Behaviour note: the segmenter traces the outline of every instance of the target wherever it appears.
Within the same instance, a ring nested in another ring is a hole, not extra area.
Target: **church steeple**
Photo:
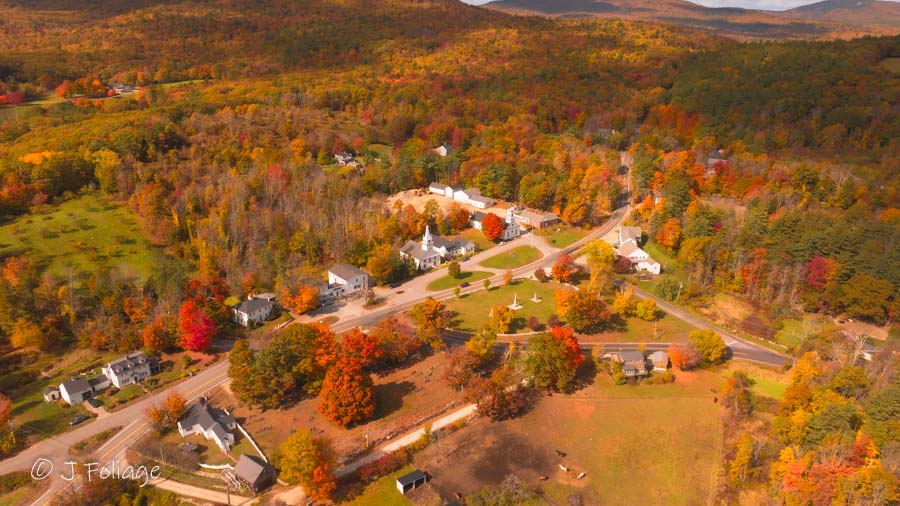
[[[431,235],[429,226],[426,224],[426,228],[422,243],[422,250],[427,251],[432,248],[433,244],[433,240]]]

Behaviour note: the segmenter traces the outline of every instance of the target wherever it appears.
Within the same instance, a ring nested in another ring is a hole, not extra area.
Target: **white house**
[[[474,243],[462,238],[449,239],[439,236],[432,236],[428,225],[421,243],[409,241],[399,250],[402,258],[411,258],[419,270],[426,270],[440,265],[445,259],[474,253]]]
[[[274,308],[274,303],[270,300],[253,296],[249,296],[247,300],[243,301],[232,309],[234,322],[246,327],[253,323],[261,323],[267,319]]]
[[[447,144],[441,144],[443,145],[437,147],[431,150],[435,153],[435,154],[442,157],[446,157],[452,148]]]
[[[523,231],[520,225],[514,218],[514,208],[509,208],[506,213],[504,230],[500,237],[500,239],[505,241],[513,239],[521,235]],[[472,215],[471,222],[472,227],[478,230],[482,230],[482,223],[487,214],[486,212],[477,211]]]
[[[151,362],[145,353],[140,351],[125,356],[119,359],[108,363],[101,369],[103,373],[116,388],[121,388],[124,386],[143,380],[151,375]]]
[[[617,254],[630,260],[634,268],[639,271],[646,271],[658,275],[661,271],[661,267],[659,263],[651,258],[649,254],[639,247],[642,234],[640,227],[621,227],[619,230],[619,237],[617,249]]]
[[[66,401],[69,405],[73,405],[78,404],[89,398],[93,397],[93,389],[86,378],[80,377],[78,378],[73,378],[60,384],[59,390],[61,398]]]
[[[352,153],[344,152],[339,152],[334,155],[335,162],[342,166],[350,166],[356,168],[360,168],[361,164],[357,161],[355,157]]]
[[[348,264],[337,264],[328,270],[328,281],[327,285],[323,283],[319,287],[319,298],[323,300],[328,300],[344,296],[351,295],[358,292],[367,290],[369,285],[369,277],[367,273],[356,267]]]
[[[459,202],[481,209],[486,209],[493,206],[494,202],[492,199],[482,196],[480,191],[476,188],[470,188],[464,190],[460,189],[453,192],[453,199]]]
[[[235,441],[233,431],[236,427],[236,421],[228,412],[212,407],[209,403],[201,401],[192,406],[177,424],[180,435],[184,437],[194,434],[201,434],[208,440],[212,441],[224,452],[228,452]]]

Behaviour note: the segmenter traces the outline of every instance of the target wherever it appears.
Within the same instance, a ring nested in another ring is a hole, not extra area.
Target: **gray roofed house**
[[[642,231],[640,227],[624,226],[619,228],[619,248],[630,242],[639,247],[642,239]]]
[[[329,301],[336,298],[353,294],[367,289],[369,285],[369,277],[366,272],[354,266],[347,264],[336,264],[329,269],[328,274],[328,285],[319,285],[319,299],[325,301]]]
[[[246,327],[253,323],[261,323],[267,319],[274,308],[274,304],[272,301],[252,296],[243,301],[232,309],[234,321]]]
[[[150,376],[151,374],[151,359],[143,352],[139,351],[125,356],[114,361],[109,362],[101,369],[106,378],[117,388],[121,388],[124,386],[137,382]]]
[[[608,356],[616,362],[621,364],[623,373],[628,377],[642,376],[646,376],[648,373],[646,366],[646,359],[640,351],[628,350],[610,352]]]
[[[177,424],[179,432],[182,437],[194,434],[201,434],[208,440],[212,440],[224,452],[228,452],[235,441],[232,431],[236,428],[236,421],[230,414],[223,410],[213,407],[209,404],[201,401],[192,406]]]
[[[431,235],[430,229],[427,225],[422,242],[408,241],[399,251],[401,257],[411,258],[419,270],[425,270],[435,267],[449,257],[474,253],[475,246],[472,242],[460,237],[452,239]]]
[[[329,272],[334,274],[337,277],[347,280],[360,276],[367,276],[366,272],[354,266],[347,264],[336,264],[329,269]]]
[[[245,454],[241,454],[234,468],[235,475],[242,481],[255,493],[265,489],[275,483],[276,476],[274,468],[270,465],[253,456]]]
[[[530,227],[539,229],[547,227],[560,222],[559,218],[553,213],[544,213],[533,211],[526,209],[522,209],[515,214],[515,218],[521,223]]]
[[[87,399],[92,397],[94,392],[92,387],[86,378],[81,377],[77,378],[73,378],[60,384],[60,394],[61,398],[71,405],[80,403]]]

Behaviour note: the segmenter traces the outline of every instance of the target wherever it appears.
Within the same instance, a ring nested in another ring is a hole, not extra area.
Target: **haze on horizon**
[[[688,0],[694,3],[708,7],[735,7],[759,10],[782,11],[809,4],[816,3],[822,0]],[[465,2],[474,5],[482,5],[492,0],[462,0]],[[900,1],[900,0],[886,0],[889,1]]]

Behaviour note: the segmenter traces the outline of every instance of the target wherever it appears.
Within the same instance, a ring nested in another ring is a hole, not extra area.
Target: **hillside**
[[[762,11],[733,8],[710,8],[682,0],[560,0],[496,0],[485,5],[486,8],[517,14],[532,14],[563,18],[618,18],[671,23],[712,32],[720,35],[743,39],[769,38],[778,39],[817,39],[853,36],[864,34],[881,35],[895,34],[898,21],[897,8],[900,4],[871,0],[858,1],[848,0],[827,1],[810,8],[801,8],[786,12]]]
[[[900,2],[873,0],[826,0],[785,11],[784,15],[800,19],[811,19],[828,21],[859,26],[870,25],[892,27],[900,31]]]

